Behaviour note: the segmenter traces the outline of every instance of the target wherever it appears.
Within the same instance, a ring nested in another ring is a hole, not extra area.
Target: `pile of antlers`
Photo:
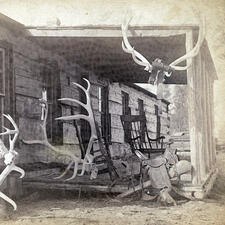
[[[7,115],[3,114],[3,116],[9,120],[15,129],[11,130],[3,126],[3,127],[6,131],[2,133],[0,133],[1,137],[3,135],[9,135],[9,150],[7,150],[7,149],[3,143],[2,141],[1,145],[3,145],[1,147],[4,152],[4,163],[6,166],[6,167],[2,172],[0,175],[0,186],[1,186],[9,174],[13,171],[19,172],[21,174],[20,178],[23,178],[25,175],[25,173],[23,169],[15,165],[15,161],[18,154],[14,149],[15,142],[19,134],[19,130],[15,122],[10,115]],[[2,198],[13,206],[14,210],[18,209],[17,208],[17,206],[15,202],[7,196],[4,193],[0,192],[0,197]]]
[[[65,170],[60,176],[56,177],[56,179],[63,178],[74,164],[74,167],[73,174],[70,178],[66,179],[67,181],[75,178],[77,174],[79,164],[82,164],[82,169],[80,174],[78,175],[80,176],[84,175],[85,171],[86,171],[87,167],[86,165],[90,165],[93,163],[94,157],[90,152],[94,143],[97,139],[97,138],[94,115],[92,110],[90,92],[90,83],[87,79],[83,78],[87,83],[88,85],[87,89],[86,89],[82,86],[79,84],[74,82],[73,84],[81,89],[85,93],[86,97],[86,104],[81,102],[78,100],[70,98],[62,98],[57,100],[62,101],[69,101],[74,102],[78,104],[83,107],[87,111],[88,115],[79,114],[77,115],[64,116],[62,117],[56,118],[56,120],[77,120],[82,119],[88,121],[90,125],[91,129],[91,135],[85,155],[83,160],[82,158],[77,156],[69,150],[66,149],[62,150],[50,144],[47,137],[46,128],[46,124],[48,113],[48,104],[47,99],[42,98],[40,101],[42,108],[42,115],[43,121],[41,125],[41,128],[43,132],[44,139],[42,140],[24,140],[22,141],[26,144],[39,144],[44,145],[51,150],[60,155],[65,155],[70,157],[71,161]]]
[[[127,35],[128,26],[131,19],[131,18],[126,22],[125,20],[121,27],[122,29],[122,34],[123,38],[122,45],[122,49],[127,53],[131,54],[134,61],[137,64],[145,67],[144,70],[150,73],[149,82],[150,83],[159,85],[158,84],[163,82],[165,76],[170,77],[172,73],[172,71],[177,70],[181,71],[182,70],[187,70],[190,66],[192,61],[188,61],[186,66],[178,66],[178,64],[188,59],[195,57],[198,53],[201,46],[205,37],[205,20],[201,18],[201,22],[200,26],[198,39],[196,44],[194,48],[181,57],[180,57],[168,65],[163,64],[162,60],[158,59],[156,59],[151,63],[142,55],[131,46],[128,40]],[[156,71],[155,75],[152,71]]]

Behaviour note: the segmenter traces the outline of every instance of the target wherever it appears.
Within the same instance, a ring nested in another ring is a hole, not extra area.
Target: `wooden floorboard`
[[[127,190],[128,188],[128,182],[117,181],[115,185],[112,186],[112,182],[110,179],[108,174],[99,174],[96,179],[90,180],[90,175],[78,176],[77,175],[74,179],[67,181],[66,180],[66,179],[72,176],[72,172],[71,172],[66,176],[60,179],[53,179],[56,177],[60,175],[60,170],[56,168],[57,169],[51,169],[36,171],[27,172],[25,177],[22,182],[23,182],[23,187],[39,189],[72,190],[86,190],[103,192],[120,193]]]

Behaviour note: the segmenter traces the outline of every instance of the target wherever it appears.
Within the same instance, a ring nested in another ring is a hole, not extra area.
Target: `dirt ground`
[[[7,218],[1,219],[0,224],[9,225],[45,225],[57,224],[64,225],[68,225],[77,224],[81,225],[100,224],[117,224],[115,225],[135,224],[142,225],[140,224],[159,225],[180,224],[185,225],[190,224],[196,225],[201,224],[214,225],[220,225],[225,224],[225,150],[222,150],[217,154],[217,158],[219,170],[219,174],[213,189],[208,197],[202,201],[196,201],[178,200],[178,205],[169,207],[163,206],[156,202],[142,201],[132,198],[127,199],[122,202],[116,202],[112,201],[112,196],[106,195],[94,195],[89,193],[83,194],[79,200],[77,193],[71,193],[73,192],[61,193],[55,192],[41,193],[35,192],[31,195],[21,200],[17,201],[18,209],[15,213],[10,209]]]

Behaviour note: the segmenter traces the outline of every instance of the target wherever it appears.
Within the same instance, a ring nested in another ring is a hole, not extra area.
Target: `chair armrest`
[[[148,137],[148,140],[153,141],[157,141],[161,139],[163,139],[161,140],[165,139],[165,136],[160,136],[160,137],[153,139]]]
[[[134,138],[131,138],[131,140],[136,140],[142,137],[140,135]]]
[[[156,148],[158,148],[163,149],[164,147],[164,142],[165,136],[161,136],[155,139],[149,138],[148,136],[148,141],[151,142],[155,142],[156,146]],[[161,146],[158,146],[159,145]]]

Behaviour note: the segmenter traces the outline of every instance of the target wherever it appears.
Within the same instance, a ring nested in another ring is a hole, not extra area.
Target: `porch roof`
[[[147,83],[149,77],[149,73],[144,71],[142,67],[134,63],[132,56],[123,52],[121,45],[122,40],[121,27],[119,26],[90,26],[72,27],[63,27],[59,26],[51,27],[26,27],[32,36],[28,37],[37,42],[44,48],[53,51],[62,56],[71,64],[77,64],[86,69],[93,71],[96,75],[110,78],[113,82]],[[131,45],[142,54],[151,62],[157,58],[163,59],[164,63],[169,64],[176,59],[185,54],[186,50],[186,33],[194,31],[192,32],[198,31],[198,26],[194,25],[178,26],[133,26],[129,28],[128,35]],[[165,84],[187,84],[187,71],[174,71],[171,77],[166,78]],[[203,47],[208,56],[213,74],[215,74],[215,68],[206,42]],[[185,65],[185,61],[184,63],[180,65]]]
[[[101,76],[109,78],[113,81],[119,82],[142,83],[146,83],[149,77],[149,73],[143,70],[143,67],[136,65],[133,61],[131,55],[124,53],[121,46],[122,38],[120,26],[93,26],[91,25],[75,27],[64,27],[60,26],[44,27],[27,27],[0,13],[0,24],[19,33],[36,42],[43,48],[54,52],[65,58],[71,65],[77,64],[86,69],[94,72],[97,76]],[[151,62],[156,58],[161,58],[167,65],[177,58],[185,54],[186,50],[186,34],[191,31],[197,31],[199,26],[193,25],[177,25],[173,26],[169,25],[155,25],[153,26],[133,26],[129,28],[128,35],[131,44],[136,50],[140,52]],[[187,84],[187,71],[174,71],[172,76],[166,79],[165,84]],[[214,64],[206,41],[205,40],[202,50],[207,58],[207,69],[209,69],[215,80],[217,78]]]

